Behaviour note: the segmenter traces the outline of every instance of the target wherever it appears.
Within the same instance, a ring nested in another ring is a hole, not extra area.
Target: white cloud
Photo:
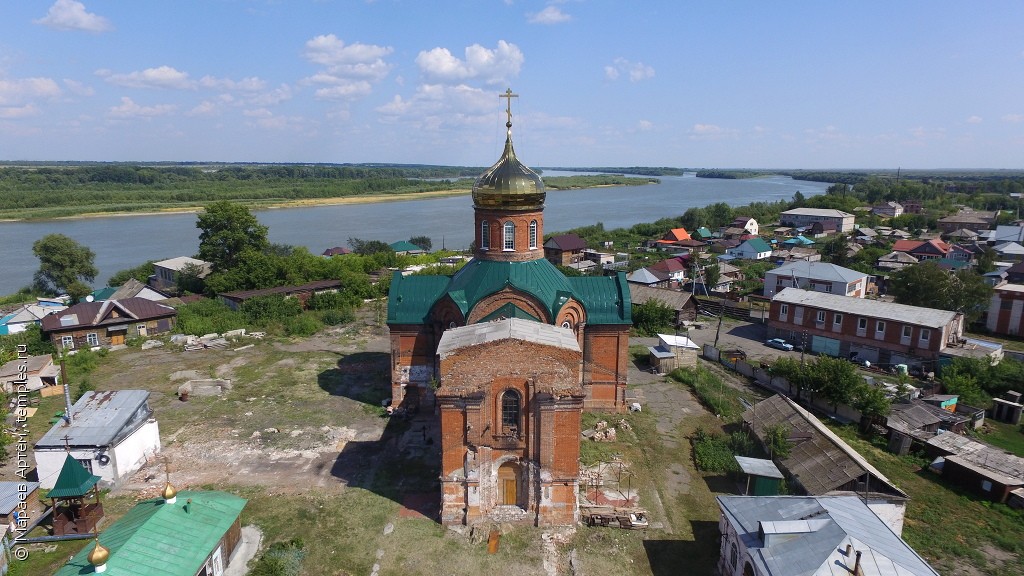
[[[39,24],[55,29],[64,31],[77,30],[98,33],[113,30],[113,26],[108,19],[86,11],[84,4],[75,0],[57,0],[49,9],[46,16],[40,19],[34,20],[34,23]]]
[[[284,101],[290,100],[294,95],[293,89],[288,84],[281,84],[279,87],[259,94],[254,95],[245,99],[244,103],[248,105],[265,106],[279,104]]]
[[[63,83],[67,87],[68,91],[76,95],[83,96],[92,96],[95,94],[95,90],[90,86],[84,84],[78,81],[64,78]]]
[[[317,36],[306,42],[305,58],[311,62],[322,65],[324,69],[300,81],[304,85],[325,85],[314,92],[314,97],[323,100],[349,100],[367,96],[373,91],[372,83],[378,82],[385,78],[393,67],[383,58],[393,52],[392,47],[358,43],[346,44],[334,34]]]
[[[216,103],[207,100],[202,102],[187,112],[186,113],[187,116],[212,116],[217,114],[219,110]]]
[[[733,128],[723,127],[716,124],[695,123],[688,132],[690,140],[711,140],[734,139],[740,135],[740,130]]]
[[[6,107],[0,106],[0,118],[9,119],[15,119],[38,115],[40,111],[36,105],[30,103],[23,106],[13,107]]]
[[[188,89],[196,88],[196,83],[189,79],[188,73],[179,71],[167,65],[124,74],[115,74],[106,69],[98,70],[95,74],[105,78],[106,81],[116,85],[134,88]]]
[[[237,81],[226,78],[218,78],[207,75],[199,80],[199,85],[204,88],[227,91],[231,91],[254,92],[264,90],[266,86],[266,82],[258,77],[250,77]]]
[[[400,121],[418,130],[435,131],[462,125],[481,125],[493,118],[497,93],[486,92],[480,89],[464,85],[450,86],[442,84],[426,84],[418,87],[414,95],[406,99],[396,95],[391,101],[375,109],[381,116],[381,121],[390,123]]]
[[[529,23],[538,24],[550,25],[562,23],[570,21],[573,17],[563,12],[557,6],[548,6],[539,12],[533,13],[527,15]]]
[[[317,36],[307,42],[305,56],[309,61],[330,67],[363,63],[371,63],[381,59],[393,52],[393,48],[389,47],[356,43],[347,45],[333,34]]]
[[[0,105],[14,105],[27,103],[38,98],[53,98],[60,95],[61,91],[57,83],[49,78],[35,77],[9,80],[0,79]]]
[[[366,81],[345,81],[333,86],[317,89],[314,93],[314,97],[321,100],[339,100],[352,99],[369,95],[372,91],[372,87],[370,83]]]
[[[640,120],[637,125],[637,128],[641,131],[649,131],[654,128],[654,124],[647,120]]]
[[[468,80],[481,80],[489,84],[503,83],[518,75],[524,61],[523,53],[516,45],[499,39],[497,47],[491,50],[477,44],[465,48],[465,60],[458,59],[446,48],[438,47],[428,51],[421,51],[415,60],[423,74],[432,80],[450,83],[456,83]]]
[[[626,74],[632,82],[636,82],[654,77],[655,71],[653,67],[644,64],[640,62],[632,62],[624,58],[615,58],[612,64],[604,67],[606,77],[610,80],[617,80],[622,74]]]
[[[975,115],[971,115],[973,116],[968,117],[967,122],[971,124],[979,124],[983,121],[982,117]]]
[[[174,105],[164,104],[152,106],[141,106],[137,104],[129,97],[121,97],[121,105],[117,106],[111,107],[108,113],[109,116],[119,118],[152,117],[168,115],[174,112],[176,108]]]
[[[1024,115],[1020,114],[1008,114],[1001,117],[1001,120],[1008,123],[1018,123],[1024,120]]]

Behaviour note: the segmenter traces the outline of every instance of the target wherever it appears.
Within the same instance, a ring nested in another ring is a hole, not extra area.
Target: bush
[[[269,548],[260,558],[248,573],[251,576],[299,576],[302,571],[302,562],[305,556],[303,550],[304,544],[301,539],[297,538],[285,543],[280,542],[272,544]]]
[[[80,384],[75,388],[75,392],[72,398],[72,404],[76,403],[78,400],[88,392],[95,390],[95,387],[87,377],[80,382]]]
[[[700,470],[721,473],[739,471],[729,440],[716,434],[707,432],[702,429],[698,429],[691,438],[695,463]]]
[[[319,315],[323,325],[334,326],[350,323],[355,320],[355,315],[351,309],[345,308],[344,309],[332,310],[325,310]]]
[[[311,310],[336,310],[351,305],[353,298],[345,295],[339,292],[326,292],[311,295],[306,303],[307,308]],[[358,302],[358,298],[354,299]]]
[[[240,311],[250,323],[262,325],[276,321],[284,321],[302,313],[302,306],[297,298],[286,298],[280,295],[271,295],[251,298],[245,301],[241,306]]]
[[[205,299],[192,303],[183,305],[178,307],[177,331],[184,334],[201,335],[213,333],[221,333],[231,330],[250,326],[242,314],[232,310],[220,301]]]
[[[284,325],[286,334],[292,336],[311,336],[320,330],[324,326],[315,315],[309,314],[303,314],[285,320]]]

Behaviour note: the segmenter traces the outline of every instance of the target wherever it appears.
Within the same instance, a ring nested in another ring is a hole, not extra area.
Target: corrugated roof
[[[558,249],[564,251],[574,251],[583,250],[587,248],[586,242],[575,233],[552,236],[544,245],[544,247]]]
[[[834,218],[839,217],[844,218],[854,215],[840,210],[834,209],[804,208],[797,208],[782,212],[779,217],[792,216],[831,217]]]
[[[1024,458],[1015,455],[995,447],[972,440],[965,436],[947,432],[938,434],[927,443],[951,454],[946,460],[953,460],[984,475],[989,475],[1004,484],[1017,485],[1024,484]]]
[[[749,474],[765,477],[783,479],[783,475],[773,461],[768,459],[761,459],[739,456],[734,457],[742,472]]]
[[[861,553],[861,567],[865,576],[939,576],[937,572],[904,541],[857,496],[717,496],[724,517],[747,547],[748,559],[758,567],[758,573],[771,576],[849,575],[856,558],[845,553],[847,543]],[[773,535],[767,544],[761,537],[762,528]]]
[[[631,282],[628,285],[632,304],[643,304],[653,299],[675,310],[682,310],[692,298],[692,293],[668,289],[648,286]]]
[[[949,325],[957,316],[956,312],[912,306],[880,301],[836,295],[787,287],[773,297],[773,301],[819,308],[851,314],[940,329]]]
[[[425,323],[434,304],[444,293],[451,280],[450,276],[436,276],[420,275],[404,276],[400,274],[393,274],[391,282],[388,303],[388,324],[421,324]]]
[[[4,481],[0,483],[0,515],[8,515],[18,507],[23,498],[27,497],[37,490],[40,484],[38,482]]]
[[[835,282],[853,283],[866,278],[866,274],[830,263],[816,262],[793,262],[781,266],[768,272],[770,275],[802,278]]]
[[[619,272],[614,276],[597,276],[573,277],[568,279],[578,298],[582,303],[587,315],[586,320],[589,325],[616,324],[632,324],[630,291],[623,272]]]
[[[109,574],[120,576],[193,576],[199,572],[207,559],[244,508],[246,500],[228,493],[211,491],[180,491],[174,504],[167,504],[161,499],[146,500],[139,503],[120,519],[109,526],[99,535],[99,542],[111,552],[106,568]],[[95,544],[89,543],[66,564],[55,576],[76,576],[94,571],[87,558]]]
[[[32,375],[39,371],[44,367],[52,364],[52,356],[48,354],[44,355],[40,355],[32,356],[26,359],[18,359],[12,360],[4,364],[0,369],[0,378],[17,377],[19,374],[21,364],[26,364],[26,375]]]
[[[781,423],[789,429],[792,448],[790,454],[781,462],[788,472],[797,478],[806,491],[813,495],[823,495],[843,487],[867,474],[871,476],[868,487],[872,492],[886,493],[905,498],[906,494],[894,485],[859,454],[812,415],[785,396],[776,395],[758,403],[743,414],[744,421],[751,424],[756,435],[760,438],[766,427]]]
[[[205,273],[209,272],[211,267],[211,263],[201,260],[184,256],[177,257],[153,263],[155,267],[160,267],[178,272],[188,264],[202,267]]]
[[[291,294],[336,288],[340,288],[342,284],[341,280],[331,279],[310,282],[302,285],[279,286],[270,288],[249,290],[244,290],[220,293],[219,296],[233,300],[243,300],[255,297],[280,294]]]
[[[99,482],[100,477],[92,474],[68,452],[53,488],[47,492],[47,498],[77,498],[85,495]]]
[[[70,447],[95,447],[108,446],[118,441],[132,432],[144,423],[153,414],[147,404],[150,392],[143,390],[120,390],[118,391],[91,391],[82,396],[71,408],[72,423],[68,426],[63,419],[57,422],[36,444],[36,448],[65,448],[65,436]]]
[[[437,353],[439,357],[444,358],[450,354],[466,347],[508,339],[519,340],[581,352],[579,344],[572,330],[552,325],[516,318],[509,318],[501,321],[481,323],[450,329],[444,332],[438,345]]]

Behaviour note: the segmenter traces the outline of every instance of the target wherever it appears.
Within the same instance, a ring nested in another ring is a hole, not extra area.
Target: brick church
[[[476,180],[473,188],[475,257],[453,276],[394,276],[388,304],[392,365],[392,402],[407,408],[440,411],[442,462],[442,524],[461,524],[497,521],[547,526],[570,525],[577,521],[580,421],[582,410],[618,411],[624,409],[631,309],[629,290],[623,275],[594,277],[567,277],[543,257],[544,182],[516,158],[512,143],[511,91],[507,91],[507,136],[502,158]]]

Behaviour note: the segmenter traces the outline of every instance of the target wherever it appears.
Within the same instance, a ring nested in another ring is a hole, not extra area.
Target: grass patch
[[[1024,457],[1024,429],[1019,425],[1014,425],[997,421],[990,419],[986,419],[984,426],[980,429],[973,432],[980,441],[986,442],[1016,455],[1020,457]]]
[[[739,391],[724,384],[719,376],[708,370],[699,366],[695,368],[679,368],[670,373],[671,378],[690,387],[705,407],[726,421],[733,421],[741,415],[744,409],[739,399],[740,395]]]

